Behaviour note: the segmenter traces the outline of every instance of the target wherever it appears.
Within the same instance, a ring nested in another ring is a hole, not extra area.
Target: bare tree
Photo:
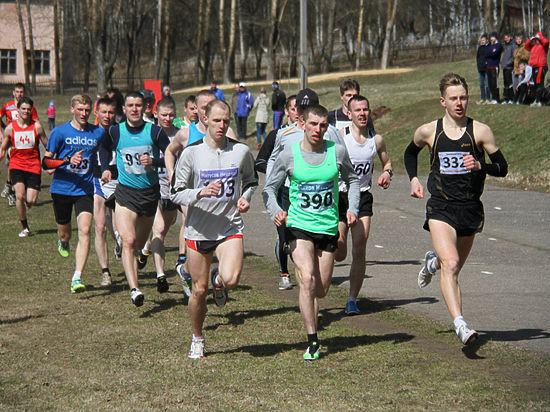
[[[61,59],[60,46],[60,21],[59,17],[60,9],[60,0],[53,0],[53,14],[54,36],[55,75],[55,90],[57,94],[62,94],[61,69],[61,64],[60,57]]]
[[[395,22],[396,13],[398,4],[398,0],[393,0],[393,8],[392,5],[392,0],[387,0],[387,5],[388,9],[387,17],[388,17],[386,25],[385,36],[382,54],[381,67],[382,69],[386,69],[388,64],[390,44],[390,40],[392,30],[394,26]]]
[[[155,6],[139,0],[127,0],[126,9],[125,7],[126,14],[123,19],[125,24],[126,42],[128,58],[126,74],[127,76],[127,88],[132,91],[135,87],[135,73],[139,60],[140,54],[140,50],[142,46],[140,38],[146,20]]]
[[[28,87],[29,83],[28,62],[27,51],[25,29],[23,21],[22,11],[21,7],[20,0],[16,0],[16,4],[17,10],[20,33],[22,48],[23,59],[24,73],[25,83]]]
[[[36,63],[34,45],[34,39],[32,25],[32,20],[31,7],[30,0],[26,0],[27,18],[28,29],[29,41],[29,48],[31,63],[31,88],[34,94],[36,90]],[[24,50],[25,55],[26,54],[27,50]]]
[[[356,51],[355,68],[356,72],[360,67],[360,59],[362,52],[362,37],[363,27],[364,5],[364,0],[360,0],[359,9],[359,14],[358,21]]]
[[[232,76],[234,72],[235,38],[236,30],[237,0],[231,0],[229,36],[227,48],[225,44],[226,40],[225,35],[225,21],[224,17],[225,13],[225,0],[220,0],[219,5],[219,25],[220,47],[220,52],[222,60],[223,70],[223,82],[228,83],[233,80]]]
[[[266,61],[266,79],[271,80],[275,78],[275,66],[276,48],[278,44],[280,36],[280,27],[286,5],[288,0],[271,0],[270,16],[269,29],[270,27],[269,34]]]

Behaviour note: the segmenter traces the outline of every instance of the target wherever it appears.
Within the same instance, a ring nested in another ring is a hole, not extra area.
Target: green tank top
[[[316,166],[309,165],[304,159],[301,153],[300,142],[291,145],[294,166],[290,181],[289,195],[290,199],[290,206],[288,211],[287,226],[319,234],[336,235],[338,231],[338,179],[339,175],[334,142],[326,141],[327,153],[324,161]]]

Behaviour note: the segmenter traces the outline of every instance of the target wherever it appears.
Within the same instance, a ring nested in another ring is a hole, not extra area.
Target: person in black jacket
[[[479,84],[481,92],[481,100],[476,103],[481,104],[487,104],[491,99],[490,92],[488,84],[487,69],[487,61],[485,56],[485,52],[487,47],[488,39],[486,34],[483,34],[480,38],[476,59],[479,79]]]
[[[272,83],[273,92],[272,97],[273,124],[273,127],[275,130],[280,128],[282,124],[284,115],[284,111],[286,102],[286,96],[284,92],[280,89],[277,80]]]

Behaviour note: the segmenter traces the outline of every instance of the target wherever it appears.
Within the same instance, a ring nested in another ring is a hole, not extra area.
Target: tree
[[[360,59],[362,51],[362,30],[363,26],[364,4],[364,0],[360,0],[359,11],[358,23],[357,36],[356,57],[355,62],[355,71],[359,70],[360,66]]]
[[[140,35],[142,32],[146,21],[154,7],[154,4],[149,4],[140,0],[127,0],[127,2],[125,10],[126,12],[123,19],[125,24],[126,42],[128,59],[127,62],[127,88],[130,90],[134,90],[135,86],[135,72],[139,61],[140,53],[142,46]]]
[[[395,22],[396,13],[398,4],[398,0],[393,0],[393,8],[392,5],[392,0],[387,0],[387,17],[388,17],[386,25],[385,35],[383,49],[382,53],[381,68],[386,69],[387,68],[389,55],[391,33],[393,29]]]
[[[278,44],[280,36],[280,27],[286,5],[288,0],[271,0],[269,28],[269,34],[266,59],[266,80],[273,80],[275,77],[275,66],[276,48]]]
[[[234,76],[235,52],[236,17],[237,11],[237,0],[231,0],[230,19],[230,23],[228,43],[226,48],[225,23],[225,0],[220,0],[219,5],[219,30],[220,54],[222,59],[223,73],[223,82],[228,83],[232,81]]]
[[[27,51],[26,40],[25,28],[24,26],[20,0],[16,0],[16,4],[17,10],[20,33],[22,48],[24,72],[25,83],[28,87],[29,83],[28,62]]]
[[[26,0],[27,18],[28,29],[29,41],[29,49],[31,61],[31,88],[34,94],[36,90],[36,63],[34,45],[34,39],[32,27],[31,7],[30,0]],[[24,53],[26,54],[26,49],[24,49]]]
[[[55,90],[58,95],[62,93],[61,71],[61,67],[60,38],[60,17],[59,19],[60,7],[59,0],[53,0],[53,14],[54,36],[54,45],[55,67]]]

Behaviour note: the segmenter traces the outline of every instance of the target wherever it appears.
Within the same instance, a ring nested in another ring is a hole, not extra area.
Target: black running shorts
[[[358,217],[359,218],[373,215],[373,196],[369,191],[365,191],[360,194],[359,214]],[[339,210],[339,221],[347,223],[347,218],[346,214],[349,207],[348,194],[347,192],[339,192],[339,200],[338,204]]]
[[[338,235],[331,235],[314,233],[296,228],[288,227],[285,234],[287,243],[294,240],[299,239],[310,241],[314,244],[315,249],[329,252],[333,253],[337,249],[338,243]]]
[[[154,216],[157,208],[160,197],[160,189],[159,184],[149,188],[139,188],[141,189],[134,188],[124,185],[119,182],[115,190],[116,203],[131,210],[139,216]]]
[[[85,212],[93,214],[93,194],[87,195],[73,196],[51,193],[51,195],[53,202],[54,212],[56,223],[61,225],[65,225],[71,222],[72,210],[74,205],[76,218],[82,213]]]
[[[18,183],[23,183],[26,188],[34,189],[40,191],[41,185],[41,174],[38,174],[18,169],[10,169],[9,174],[12,186]]]
[[[454,203],[432,197],[427,201],[426,210],[426,220],[424,224],[424,229],[429,231],[428,220],[437,220],[445,222],[455,229],[458,237],[472,236],[482,231],[484,224],[484,211],[482,201],[475,201],[464,203]]]

